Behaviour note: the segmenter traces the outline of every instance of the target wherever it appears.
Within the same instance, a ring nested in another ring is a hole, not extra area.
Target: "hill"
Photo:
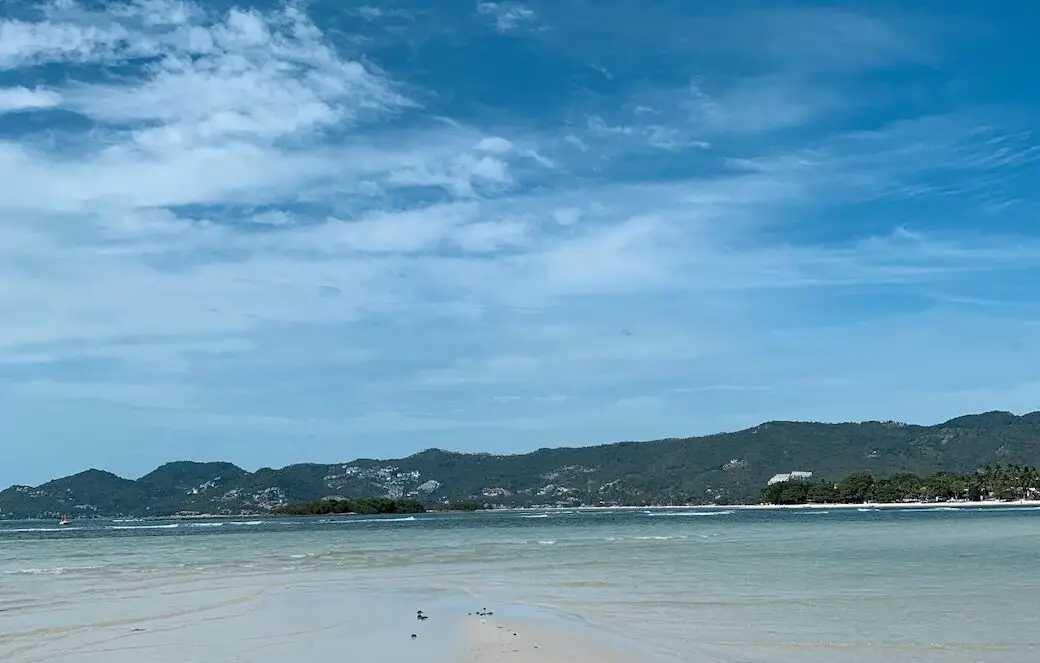
[[[775,474],[798,470],[812,472],[814,477],[836,480],[856,471],[882,476],[903,473],[928,474],[936,472],[969,473],[987,465],[1007,464],[1040,465],[1040,412],[1019,416],[1002,411],[958,417],[934,427],[875,421],[858,423],[768,422],[742,431],[691,438],[619,443],[591,447],[543,449],[516,455],[467,454],[431,449],[397,460],[362,459],[340,464],[304,464],[248,472],[229,463],[171,462],[135,481],[94,469],[35,487],[15,486],[0,492],[0,514],[9,517],[69,515],[152,516],[182,513],[234,514],[271,512],[290,503],[334,496],[346,498],[380,497],[417,499],[428,505],[470,500],[508,506],[602,504],[731,503],[759,501],[763,485]]]

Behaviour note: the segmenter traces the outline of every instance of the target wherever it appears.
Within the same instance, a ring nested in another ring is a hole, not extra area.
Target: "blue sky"
[[[4,3],[0,14],[0,484],[35,483],[93,466],[135,477],[171,459],[230,460],[246,467],[404,455],[428,447],[499,452],[718,432],[773,419],[939,421],[968,411],[1040,409],[1038,168],[1036,6],[1032,3],[578,1],[530,2],[324,2],[244,5],[149,0],[125,4],[61,0],[44,4]]]

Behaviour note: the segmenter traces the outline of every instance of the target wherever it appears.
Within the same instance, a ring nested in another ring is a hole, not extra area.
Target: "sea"
[[[148,598],[180,588],[245,586],[250,579],[285,585],[337,582],[360,594],[407,587],[409,591],[467,597],[460,605],[491,603],[527,609],[631,641],[661,660],[710,662],[835,661],[925,661],[1027,663],[1040,662],[1040,506],[887,509],[851,508],[788,510],[718,508],[515,511],[375,517],[239,518],[216,520],[80,520],[62,528],[52,521],[0,521],[0,660],[30,639],[61,628],[88,628],[101,605],[138,601],[130,612],[146,610]]]

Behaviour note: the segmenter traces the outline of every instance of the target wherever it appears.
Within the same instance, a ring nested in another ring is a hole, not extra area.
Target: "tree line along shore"
[[[762,491],[761,503],[781,505],[806,504],[841,504],[968,501],[1012,501],[1040,498],[1040,470],[1033,466],[1012,465],[990,466],[973,473],[964,475],[944,472],[923,476],[910,473],[898,473],[885,477],[876,478],[869,472],[853,472],[837,482],[792,479],[767,485]]]
[[[762,491],[761,503],[776,505],[892,503],[968,501],[1014,501],[1040,498],[1040,471],[1036,467],[1011,464],[987,468],[965,475],[943,472],[922,476],[911,473],[898,473],[884,477],[876,477],[868,472],[853,472],[837,482],[792,479],[767,485]],[[327,498],[290,504],[274,511],[274,515],[297,516],[353,514],[360,515],[384,515],[424,513],[430,511],[477,511],[491,506],[475,500],[467,500],[428,506],[417,500],[373,497],[356,499]]]
[[[431,509],[418,500],[406,499],[396,499],[385,497],[374,497],[370,498],[325,498],[317,500],[293,503],[273,511],[274,515],[303,516],[351,514],[358,515],[384,515],[425,513]],[[436,506],[436,511],[474,511],[484,508],[484,504],[473,501],[460,501]]]

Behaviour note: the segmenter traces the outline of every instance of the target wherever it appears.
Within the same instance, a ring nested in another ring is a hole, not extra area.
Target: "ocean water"
[[[743,510],[739,509],[611,510],[418,515],[413,517],[348,517],[206,521],[78,521],[65,528],[51,522],[0,521],[0,658],[49,633],[89,630],[91,624],[133,622],[162,594],[164,615],[190,621],[200,609],[190,597],[204,588],[212,605],[243,601],[243,587],[344,586],[359,594],[400,590],[454,598],[459,607],[487,602],[531,611],[632,641],[662,659],[678,661],[933,661],[1040,662],[1040,507],[1009,507],[878,510]]]

